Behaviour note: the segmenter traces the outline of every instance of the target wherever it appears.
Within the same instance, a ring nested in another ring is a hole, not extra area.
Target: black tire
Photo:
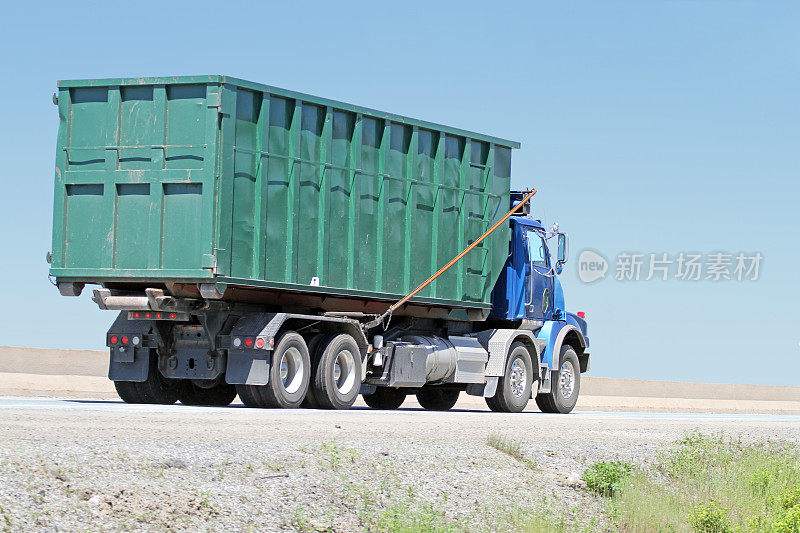
[[[315,362],[320,356],[322,351],[327,343],[332,337],[331,335],[322,333],[317,333],[307,340],[312,369],[312,372],[309,389],[307,394],[301,405],[302,408],[319,409],[320,407],[315,398],[313,392],[314,370]]]
[[[431,388],[429,389],[422,389],[416,393],[416,397],[419,404],[426,410],[443,411],[450,410],[457,402],[460,394],[459,390]]]
[[[119,397],[126,403],[133,404],[139,404],[143,403],[141,398],[137,390],[135,382],[119,381],[115,381],[114,384]]]
[[[195,388],[190,380],[180,380],[176,386],[176,392],[178,400],[181,404],[191,406],[200,405],[199,399],[195,394]]]
[[[306,396],[309,387],[311,370],[311,363],[307,345],[302,336],[295,332],[290,331],[285,333],[279,338],[273,351],[269,373],[269,381],[267,385],[254,387],[259,399],[263,406],[269,408],[296,408],[300,406]],[[282,362],[286,363],[286,377],[282,379]]]
[[[238,395],[243,404],[247,407],[254,408],[262,408],[267,407],[260,402],[260,397],[256,392],[256,386],[243,384],[240,384],[235,387]]]
[[[362,396],[366,404],[371,408],[385,410],[394,410],[400,407],[405,400],[407,394],[404,390],[400,389],[385,387],[377,387],[374,393],[370,394],[363,394]]]
[[[360,391],[362,369],[361,352],[354,338],[348,334],[339,334],[334,336],[327,337],[320,342],[311,363],[311,381],[307,396],[307,404],[323,409],[349,409],[356,400]]]
[[[568,414],[573,410],[577,402],[580,390],[580,369],[578,357],[574,349],[568,345],[563,345],[560,352],[559,369],[552,371],[551,380],[551,392],[538,394],[536,398],[537,405],[541,411],[545,413]],[[562,384],[562,376],[566,381]],[[563,376],[561,370],[565,370]]]
[[[174,404],[177,400],[176,385],[164,378],[158,368],[158,356],[155,350],[151,349],[149,355],[150,359],[147,377],[145,381],[136,383],[136,389],[142,402],[146,404],[160,404],[169,405]]]
[[[517,413],[523,411],[531,397],[532,382],[534,373],[530,354],[526,346],[520,342],[514,342],[511,346],[508,355],[504,374],[499,380],[494,397],[485,398],[487,404],[491,410],[496,412]]]
[[[222,382],[210,388],[204,388],[196,385],[189,380],[182,380],[177,386],[176,391],[178,399],[182,404],[187,405],[217,406],[222,407],[230,405],[237,395],[237,391],[235,386]]]

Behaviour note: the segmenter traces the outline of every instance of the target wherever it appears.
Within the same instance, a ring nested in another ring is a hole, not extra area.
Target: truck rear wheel
[[[416,397],[419,404],[426,410],[443,411],[450,410],[457,402],[460,394],[460,390],[450,390],[444,389],[432,388],[430,389],[423,389],[416,393]]]
[[[551,377],[551,392],[536,395],[536,402],[541,411],[545,413],[551,413],[566,414],[572,411],[576,405],[580,389],[580,368],[577,354],[571,346],[567,345],[561,347],[560,358],[560,367],[558,371],[553,371]]]
[[[533,370],[530,353],[524,344],[515,341],[511,346],[508,354],[504,375],[500,378],[494,396],[485,399],[487,404],[492,411],[498,412],[517,413],[524,410],[531,396]]]
[[[222,407],[230,405],[237,395],[236,386],[228,384],[223,381],[210,388],[199,387],[189,380],[182,380],[177,386],[176,391],[178,399],[182,404],[187,405],[218,406]]]
[[[150,359],[147,377],[145,381],[136,383],[136,390],[142,403],[149,404],[160,404],[169,405],[174,404],[177,400],[176,385],[164,378],[158,368],[158,356],[156,351],[151,349],[149,355]]]
[[[361,353],[357,344],[351,335],[345,334],[340,334],[333,336],[328,336],[320,341],[313,355],[311,366],[311,381],[307,396],[307,404],[312,407],[326,409],[349,409],[357,399],[360,389],[362,368],[361,363]]]
[[[236,385],[236,390],[241,401],[246,407],[255,408],[267,407],[261,403],[259,396],[256,392],[256,386],[243,384]]]
[[[309,351],[312,368],[312,374],[308,393],[301,405],[302,408],[316,409],[320,408],[312,392],[314,379],[313,374],[314,361],[319,357],[320,352],[331,338],[331,335],[323,333],[318,333],[307,339],[307,344]]]
[[[371,408],[385,410],[393,410],[399,408],[405,400],[406,396],[406,392],[400,389],[385,387],[377,387],[374,393],[370,394],[363,394],[362,396],[366,404]]]
[[[256,386],[254,392],[265,408],[295,408],[300,406],[306,396],[310,382],[311,366],[308,348],[302,336],[295,332],[290,331],[283,334],[279,339],[273,352],[269,375],[269,384],[262,386]]]
[[[126,403],[135,404],[139,404],[143,403],[141,398],[138,393],[135,382],[119,381],[115,381],[114,384],[119,397]]]

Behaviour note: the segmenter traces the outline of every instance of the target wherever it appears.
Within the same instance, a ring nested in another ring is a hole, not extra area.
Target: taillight
[[[585,319],[585,312],[581,311],[579,311],[578,313],[577,311],[577,316],[581,318],[581,319]]]
[[[265,344],[265,342],[263,338],[258,338],[255,343],[255,346],[258,348],[263,348]]]
[[[252,347],[253,343],[253,339],[251,338],[246,338],[245,341],[245,346],[248,347]]]
[[[111,336],[109,339],[109,343],[112,344],[116,344],[118,340],[119,339],[115,336]]]
[[[124,345],[128,344],[129,340],[127,336],[123,336],[121,339],[122,344],[124,344]]]

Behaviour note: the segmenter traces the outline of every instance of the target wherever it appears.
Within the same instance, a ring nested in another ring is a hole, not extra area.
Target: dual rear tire
[[[146,380],[142,382],[114,381],[114,384],[118,394],[125,403],[138,404],[157,404],[170,405],[175,403],[178,399],[178,397],[175,386],[162,376],[158,368],[158,356],[155,350],[149,350],[149,354],[148,371]]]
[[[269,370],[268,383],[264,385],[237,385],[236,388],[243,403],[249,407],[272,408],[295,408],[300,406],[306,396],[310,380],[310,359],[308,347],[302,336],[295,332],[286,332],[279,338],[273,351]]]
[[[440,411],[446,411],[454,407],[458,400],[460,394],[460,390],[446,389],[435,387],[419,389],[416,394],[416,398],[421,407],[427,410]],[[361,395],[365,402],[371,408],[383,410],[391,410],[398,409],[404,402],[408,394],[406,390],[397,388],[383,387],[377,387],[373,393]]]
[[[303,337],[295,332],[289,331],[280,337],[272,354],[268,383],[264,385],[237,385],[236,389],[243,403],[249,407],[272,408],[296,408],[300,406],[325,409],[347,409],[354,403],[360,390],[362,375],[361,351],[352,336],[346,334],[332,335],[318,335],[310,340],[310,348]]]
[[[235,386],[222,381],[210,387],[205,387],[199,386],[190,380],[181,380],[176,387],[177,397],[181,404],[195,406],[211,406],[222,407],[230,405],[236,397],[237,393]]]
[[[400,407],[405,401],[407,394],[405,390],[397,388],[381,387],[376,387],[375,391],[369,394],[363,394],[362,396],[366,404],[373,409],[386,410],[394,410]]]
[[[156,351],[151,349],[149,353],[149,357],[147,378],[142,382],[118,381],[114,382],[118,395],[125,403],[138,404],[154,404],[171,405],[178,401],[185,405],[227,406],[236,398],[236,390],[234,386],[223,382],[209,387],[201,387],[189,380],[183,380],[177,381],[164,378],[158,368],[158,355]]]
[[[447,411],[454,407],[458,400],[460,394],[459,390],[437,388],[423,389],[417,392],[416,397],[419,404],[426,410],[441,411]]]
[[[352,336],[345,334],[324,336],[316,342],[313,356],[311,360],[312,378],[306,398],[307,406],[312,408],[329,409],[347,409],[353,405],[360,391],[362,372],[362,363],[359,348]]]

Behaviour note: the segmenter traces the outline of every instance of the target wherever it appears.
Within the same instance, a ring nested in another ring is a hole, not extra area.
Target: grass
[[[355,464],[358,457],[358,451],[347,447],[334,440],[322,443],[321,448],[323,452],[327,455],[326,460],[327,465],[332,471],[337,471],[345,464]]]
[[[796,447],[776,442],[745,443],[720,436],[709,436],[695,433],[687,435],[661,456],[652,472],[626,470],[610,491],[600,488],[595,491],[608,497],[611,520],[617,530],[637,532],[654,531],[692,531],[704,533],[752,532],[800,533],[800,458]],[[593,466],[594,472],[603,472],[605,468]]]
[[[599,462],[594,464],[584,472],[582,477],[589,490],[601,496],[610,497],[618,490],[620,482],[633,470],[633,466],[626,462],[618,461],[612,462]]]
[[[487,443],[488,445],[531,468],[535,468],[535,462],[524,455],[521,450],[522,446],[521,442],[497,433],[490,433],[487,439]]]

